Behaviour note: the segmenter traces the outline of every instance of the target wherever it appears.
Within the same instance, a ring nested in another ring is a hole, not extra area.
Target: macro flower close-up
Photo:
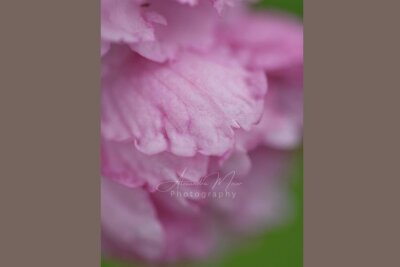
[[[251,238],[286,224],[299,213],[290,185],[294,159],[301,153],[303,130],[303,29],[301,17],[287,11],[264,7],[264,2],[237,0],[101,0],[101,229],[101,247],[104,266],[119,266],[114,261],[126,264],[159,266],[208,261],[227,254]]]

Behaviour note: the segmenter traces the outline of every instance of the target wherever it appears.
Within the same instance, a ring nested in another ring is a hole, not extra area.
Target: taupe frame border
[[[100,0],[87,1],[38,0],[34,1],[2,1],[0,7],[1,47],[0,51],[1,125],[1,169],[0,262],[0,266],[100,266],[100,167],[99,163],[100,85]]]
[[[1,80],[1,187],[1,266],[100,266],[99,165],[99,106],[100,68],[99,57],[100,1],[33,0],[1,2]],[[398,266],[398,158],[396,147],[399,138],[397,111],[399,97],[394,95],[398,90],[398,9],[396,1],[304,1],[305,40],[305,134],[304,143],[305,165],[305,266],[327,267],[332,266]]]

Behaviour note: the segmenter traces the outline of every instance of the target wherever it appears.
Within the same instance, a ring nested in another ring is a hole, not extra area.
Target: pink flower
[[[129,260],[139,260],[155,262],[170,262],[208,257],[227,236],[240,236],[258,231],[277,223],[285,216],[287,206],[284,174],[288,167],[288,150],[301,144],[302,130],[302,78],[303,74],[302,31],[301,23],[288,17],[250,12],[243,8],[238,0],[102,0],[101,57],[102,64],[101,143],[101,168],[102,176],[101,207],[102,247],[104,255]]]
[[[264,70],[268,77],[269,91],[265,99],[264,113],[260,122],[250,134],[240,132],[239,146],[255,147],[261,143],[270,146],[278,148],[293,148],[299,145],[301,141],[303,122],[303,28],[297,19],[283,15],[263,13],[251,13],[240,10],[232,13],[218,29],[218,37],[227,43],[235,55],[250,69]],[[235,29],[241,28],[240,32]]]

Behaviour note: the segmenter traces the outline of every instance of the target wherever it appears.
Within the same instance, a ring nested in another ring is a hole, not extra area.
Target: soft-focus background
[[[293,214],[285,223],[257,236],[252,238],[222,255],[217,259],[202,263],[180,265],[175,267],[299,267],[303,266],[303,155],[302,150],[297,150],[294,154],[290,180],[291,198],[293,204]],[[303,17],[303,0],[261,0],[256,6],[256,8],[265,8],[289,12],[300,17]],[[138,265],[128,265],[103,259],[101,267],[143,267]]]

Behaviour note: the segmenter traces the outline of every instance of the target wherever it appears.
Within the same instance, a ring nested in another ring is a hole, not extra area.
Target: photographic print
[[[101,0],[101,246],[103,267],[144,266],[249,266],[294,267],[303,266],[303,175],[302,148],[303,126],[303,46],[302,1],[278,0],[250,1],[242,0]]]

